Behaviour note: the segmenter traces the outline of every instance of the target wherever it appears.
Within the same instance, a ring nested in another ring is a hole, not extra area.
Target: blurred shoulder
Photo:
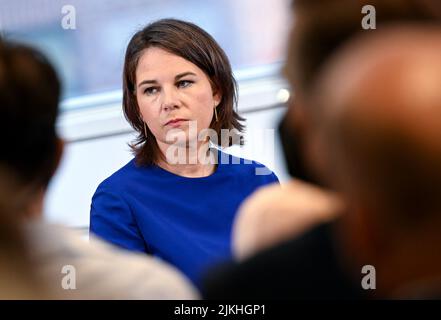
[[[142,254],[130,252],[116,247],[92,235],[88,236],[84,233],[80,233],[74,229],[61,226],[42,223],[28,225],[28,235],[31,241],[33,250],[33,258],[38,266],[38,273],[55,291],[68,298],[81,299],[198,299],[198,293],[191,283],[177,269],[153,257]],[[63,276],[63,268],[76,275],[76,290],[61,290],[60,275]],[[125,271],[121,275],[121,270]]]

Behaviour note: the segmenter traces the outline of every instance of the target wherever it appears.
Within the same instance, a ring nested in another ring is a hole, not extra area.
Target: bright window
[[[158,19],[171,17],[192,21],[206,30],[217,40],[226,52],[239,79],[278,72],[273,66],[280,64],[283,59],[287,34],[290,24],[290,0],[124,0],[73,0],[69,1],[49,0],[16,0],[12,1],[0,0],[0,27],[3,35],[10,39],[14,39],[34,45],[42,50],[56,66],[64,85],[63,104],[64,110],[91,106],[103,99],[120,99],[122,65],[125,49],[130,38],[135,32],[148,23]],[[62,24],[63,15],[62,7],[70,4],[75,10],[75,29],[63,29]]]

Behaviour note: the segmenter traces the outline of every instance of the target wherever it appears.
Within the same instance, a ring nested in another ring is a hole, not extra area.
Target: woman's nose
[[[180,103],[178,94],[174,88],[170,88],[168,89],[164,89],[162,92],[162,108],[165,110],[171,110],[179,107]]]

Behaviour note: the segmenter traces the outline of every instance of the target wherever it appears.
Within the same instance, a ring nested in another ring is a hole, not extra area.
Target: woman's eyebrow
[[[145,84],[156,84],[158,83],[157,80],[145,80],[141,81],[138,85],[138,88]]]
[[[188,75],[198,76],[195,73],[191,72],[183,72],[185,73],[181,73],[175,76],[175,80],[179,80],[179,79]]]
[[[195,73],[191,72],[184,72],[175,76],[175,82],[183,77],[190,75],[194,76],[198,76]],[[140,82],[137,87],[139,88],[140,87],[145,84],[156,84],[158,83],[157,80],[144,80]]]

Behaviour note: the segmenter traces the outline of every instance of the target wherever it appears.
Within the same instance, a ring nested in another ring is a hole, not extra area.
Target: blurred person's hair
[[[193,23],[172,19],[163,19],[148,25],[133,36],[128,45],[125,56],[123,76],[123,109],[125,117],[138,134],[136,141],[131,146],[132,150],[135,155],[138,164],[146,165],[155,163],[161,155],[160,151],[153,133],[146,126],[147,138],[145,134],[145,126],[141,116],[136,96],[136,71],[139,60],[144,52],[150,48],[159,48],[183,58],[200,68],[209,78],[213,91],[221,93],[222,98],[217,108],[219,121],[212,120],[210,128],[216,131],[218,137],[221,137],[221,129],[234,130],[231,138],[226,141],[219,140],[222,147],[227,147],[236,143],[243,144],[240,134],[244,130],[243,119],[237,112],[237,85],[233,75],[231,66],[227,56],[211,35]]]
[[[55,71],[48,61],[42,54],[31,48],[21,45],[8,42],[0,42],[0,133],[1,145],[3,150],[0,154],[0,163],[7,168],[17,174],[18,179],[22,180],[24,184],[34,184],[37,188],[46,186],[55,170],[57,159],[57,139],[55,127],[60,93],[60,83]]]
[[[346,41],[360,33],[375,32],[371,30],[363,30],[361,23],[364,15],[360,10],[366,5],[374,6],[376,13],[376,28],[380,29],[390,23],[403,22],[441,22],[441,1],[437,0],[293,0],[292,5],[295,26],[292,31],[291,38],[288,48],[288,54],[284,72],[296,92],[300,92],[304,95],[308,95],[322,67],[329,57]]]

